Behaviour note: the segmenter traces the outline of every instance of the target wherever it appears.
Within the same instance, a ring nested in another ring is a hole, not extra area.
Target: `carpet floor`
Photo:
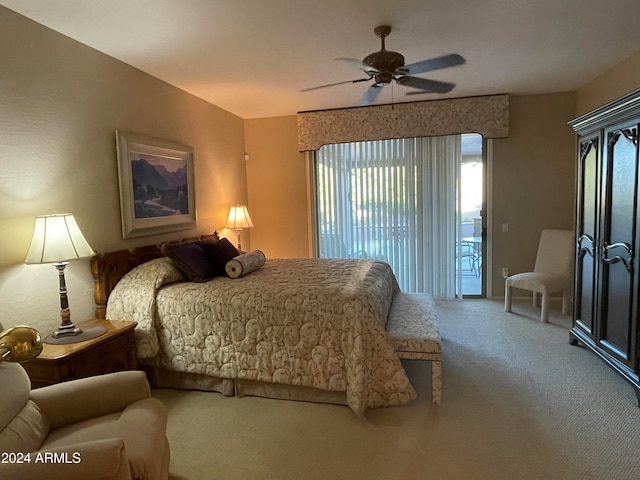
[[[406,406],[371,410],[363,420],[355,416],[348,407],[250,397],[238,398],[203,392],[155,389],[152,394],[164,402],[169,412],[168,436],[172,451],[171,480],[221,479],[386,480],[396,479],[587,480],[635,480],[640,478],[640,409],[632,387],[586,348],[568,344],[571,320],[553,308],[549,324],[539,323],[539,311],[521,301],[514,301],[513,314],[504,313],[501,301],[486,299],[438,302],[443,352],[443,405],[430,404],[430,364],[414,360],[403,361],[410,379],[420,397]]]

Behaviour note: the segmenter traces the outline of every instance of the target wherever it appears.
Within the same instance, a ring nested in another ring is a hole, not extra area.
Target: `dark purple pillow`
[[[215,239],[202,239],[194,243],[197,245],[203,248],[204,248],[204,245],[215,243],[219,242],[221,240]]]
[[[239,255],[239,253],[235,246],[226,238],[224,238],[214,243],[203,243],[202,248],[213,265],[214,267],[215,275],[220,276],[226,276],[225,266],[228,261]]]
[[[215,276],[216,270],[214,265],[200,245],[192,243],[180,244],[171,246],[167,248],[166,255],[173,260],[176,266],[193,282],[203,282]]]

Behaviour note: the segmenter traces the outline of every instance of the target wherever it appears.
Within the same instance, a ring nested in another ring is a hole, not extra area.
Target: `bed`
[[[192,282],[159,247],[151,246],[98,255],[91,262],[95,283],[96,314],[99,318],[135,320],[138,363],[147,371],[153,386],[217,391],[227,395],[255,395],[278,398],[346,404],[359,416],[371,408],[402,405],[417,397],[384,327],[398,284],[388,264],[372,260],[337,259],[267,259],[263,266],[240,278],[217,276],[207,281]]]

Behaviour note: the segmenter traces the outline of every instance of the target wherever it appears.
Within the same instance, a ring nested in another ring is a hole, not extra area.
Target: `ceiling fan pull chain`
[[[394,85],[392,81],[391,86],[391,103],[392,109],[393,111],[395,107],[394,90]]]

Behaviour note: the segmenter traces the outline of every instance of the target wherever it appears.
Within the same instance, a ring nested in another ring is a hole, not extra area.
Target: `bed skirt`
[[[153,388],[169,388],[215,392],[221,393],[226,396],[251,396],[287,400],[344,405],[348,405],[346,396],[346,392],[332,391],[327,391],[311,387],[295,386],[250,380],[240,379],[228,379],[200,374],[177,372],[155,367],[139,366],[146,372],[148,380]]]
[[[234,396],[235,392],[233,380],[193,373],[187,373],[172,371],[155,367],[140,365],[138,367],[145,371],[149,382],[153,388],[171,388],[189,390],[195,390],[217,392],[221,393],[226,396]]]

